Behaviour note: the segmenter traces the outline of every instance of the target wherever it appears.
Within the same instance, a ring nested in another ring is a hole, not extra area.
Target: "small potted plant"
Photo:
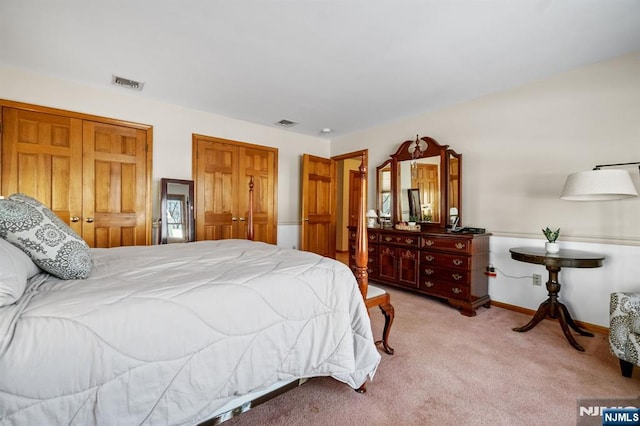
[[[547,241],[545,244],[545,250],[549,253],[557,253],[559,250],[559,245],[557,242],[558,236],[559,238],[560,229],[552,230],[548,227],[541,230],[547,239]]]

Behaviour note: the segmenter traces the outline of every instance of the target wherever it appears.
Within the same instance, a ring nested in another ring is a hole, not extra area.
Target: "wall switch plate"
[[[541,275],[539,274],[533,274],[532,277],[532,282],[534,286],[541,286]]]

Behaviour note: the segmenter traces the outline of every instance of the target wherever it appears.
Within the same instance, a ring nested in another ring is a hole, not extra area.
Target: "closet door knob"
[[[80,221],[80,218],[78,216],[74,216],[70,218],[71,222],[75,222],[73,223]]]
[[[86,218],[86,222],[89,223],[90,223],[94,222],[94,218],[92,217],[88,217],[90,218]]]
[[[238,218],[236,217],[232,217],[232,221],[238,221]]]
[[[245,221],[245,218],[244,217],[240,217],[239,220],[241,221]]]

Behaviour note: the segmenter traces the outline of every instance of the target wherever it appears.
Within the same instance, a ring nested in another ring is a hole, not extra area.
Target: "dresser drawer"
[[[367,232],[367,238],[370,243],[377,243],[378,241],[378,233],[376,232]],[[356,237],[356,231],[350,231],[349,234],[349,240],[351,241],[355,241]]]
[[[421,278],[419,284],[419,289],[427,293],[432,295],[456,299],[463,300],[467,300],[470,295],[470,287],[467,285],[453,284],[433,279]]]
[[[435,266],[448,267],[463,270],[470,270],[470,257],[463,254],[458,255],[456,254],[449,254],[434,252],[422,251],[421,254],[420,264],[423,266]]]
[[[471,239],[454,238],[423,236],[421,239],[421,247],[427,249],[445,250],[448,251],[471,254]]]
[[[368,255],[367,264],[370,265],[377,264],[378,259],[377,250],[370,250]],[[351,253],[353,254],[350,254],[350,264],[354,264],[355,266],[355,253]]]
[[[420,264],[420,280],[429,279],[447,282],[454,284],[458,284],[469,285],[471,275],[469,271],[452,269],[453,268],[446,268],[435,266]]]
[[[409,234],[405,235],[397,234],[382,234],[380,238],[380,243],[385,244],[390,244],[419,248],[420,238],[418,235],[413,235]]]

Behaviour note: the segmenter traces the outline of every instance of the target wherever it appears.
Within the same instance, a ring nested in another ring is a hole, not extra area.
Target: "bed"
[[[0,424],[195,424],[212,419],[223,420],[253,398],[284,385],[317,376],[330,376],[355,389],[363,389],[367,380],[372,378],[381,359],[372,337],[369,319],[362,297],[362,285],[366,286],[366,263],[354,273],[342,263],[310,253],[244,240],[203,241],[194,243],[87,250],[92,268],[85,279],[62,279],[31,264],[35,257],[24,259],[5,233],[0,246],[5,270],[12,264],[18,269],[16,282],[25,279],[24,288],[10,294],[15,300],[0,307]],[[66,258],[67,265],[80,262]]]

